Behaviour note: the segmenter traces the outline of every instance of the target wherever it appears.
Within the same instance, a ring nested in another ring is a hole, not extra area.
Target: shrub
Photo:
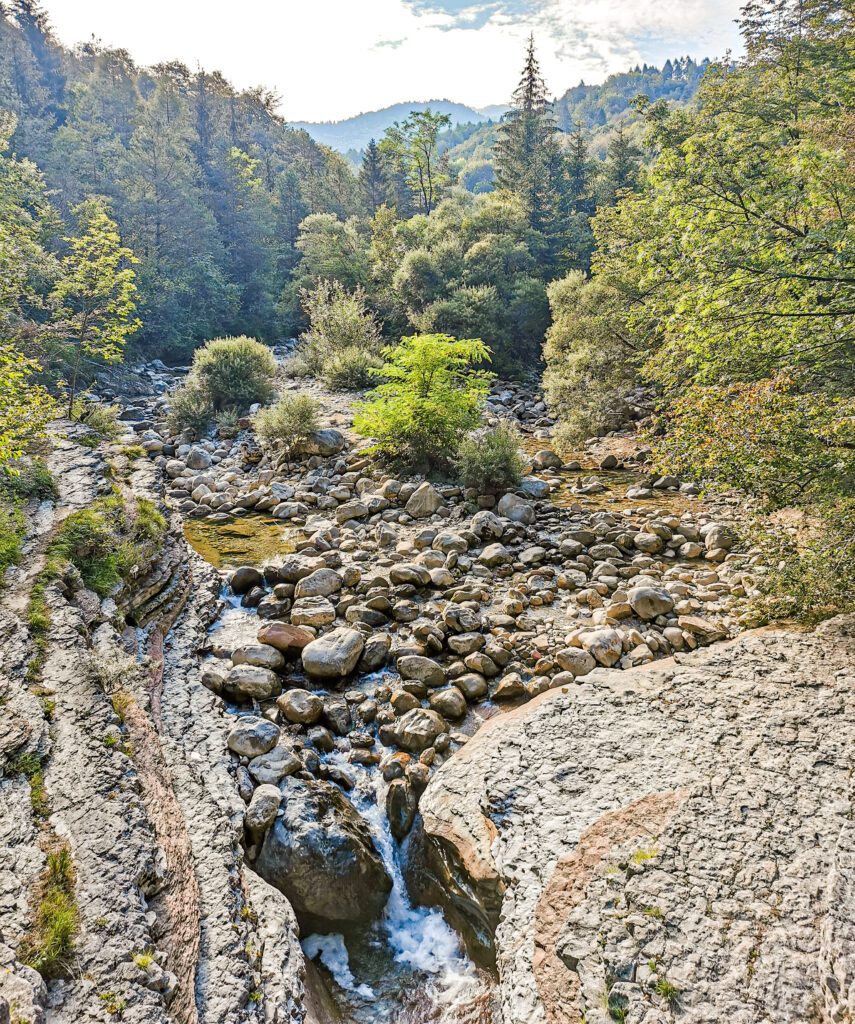
[[[0,581],[8,568],[19,563],[25,534],[25,522],[22,510],[17,502],[7,499],[0,491]]]
[[[841,500],[813,512],[813,522],[800,545],[786,544],[779,539],[770,538],[765,542],[767,559],[777,567],[761,580],[762,596],[757,605],[757,620],[761,622],[785,619],[793,619],[811,625],[834,615],[855,611],[855,499]]]
[[[42,594],[44,581],[61,575],[65,565],[71,564],[79,571],[85,585],[100,596],[106,596],[119,584],[128,581],[141,562],[146,561],[148,550],[156,548],[166,529],[166,520],[151,502],[145,499],[138,499],[133,509],[126,508],[120,495],[115,494],[98,500],[89,507],[75,512],[67,517],[48,548],[46,566],[37,583],[43,585],[38,592]]]
[[[0,475],[0,492],[5,491],[15,497],[25,501],[34,500],[55,500],[58,496],[58,488],[46,463],[40,457],[27,460],[20,460],[9,465],[10,472]]]
[[[375,353],[356,346],[350,346],[330,355],[324,365],[320,375],[324,383],[333,390],[359,390],[368,386],[371,381],[372,371],[382,366],[382,359]]]
[[[303,394],[285,395],[273,406],[260,410],[254,418],[253,425],[260,440],[267,447],[280,446],[288,450],[297,440],[302,440],[318,428],[318,404],[311,396]]]
[[[321,280],[312,291],[305,290],[301,293],[303,307],[310,326],[301,338],[298,359],[309,372],[323,379],[330,387],[343,390],[364,387],[369,383],[371,368],[378,365],[381,342],[380,328],[374,316],[365,307],[365,292],[359,287],[349,293],[340,282]]]
[[[400,346],[384,349],[385,363],[379,374],[386,380],[357,406],[356,430],[364,436],[376,438],[374,449],[389,459],[408,467],[447,467],[455,457],[464,434],[476,427],[493,375],[472,365],[490,360],[489,350],[479,339],[460,340],[444,335],[420,335],[401,339]]]
[[[216,414],[214,418],[217,434],[220,438],[227,439],[231,439],[236,438],[240,431],[239,420],[239,415],[237,411],[233,409],[226,409]]]
[[[559,445],[564,451],[577,441],[616,429],[630,418],[631,410],[628,399],[638,380],[638,355],[627,345],[621,325],[627,314],[625,297],[614,288],[598,279],[588,281],[580,271],[571,271],[567,276],[551,283],[548,292],[553,321],[546,334],[544,353],[547,366],[544,378],[546,398],[551,410],[562,422]]]
[[[213,407],[200,385],[188,380],[170,394],[170,409],[168,419],[169,429],[176,434],[188,428],[198,436],[204,434],[208,429],[214,413]]]
[[[114,440],[121,434],[122,429],[118,418],[122,408],[117,405],[110,405],[100,402],[88,393],[83,393],[72,401],[71,410],[71,419],[88,427],[101,439]]]
[[[467,487],[476,488],[481,494],[514,488],[519,482],[525,466],[520,451],[520,435],[515,428],[507,424],[500,424],[494,428],[482,430],[466,435],[461,442],[456,462],[461,481]]]
[[[278,366],[269,348],[254,339],[241,336],[212,340],[195,352],[188,381],[199,390],[215,413],[230,408],[244,410],[254,403],[270,401],[274,392],[273,383]]]

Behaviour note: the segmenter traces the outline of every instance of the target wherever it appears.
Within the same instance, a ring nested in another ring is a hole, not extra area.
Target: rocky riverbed
[[[543,780],[558,803],[574,800],[573,764],[590,766],[589,790],[608,774],[602,746],[626,747],[633,773],[609,781],[615,808],[660,791],[664,771],[679,789],[712,769],[715,753],[687,757],[688,730],[650,762],[661,733],[604,713],[602,695],[637,677],[739,633],[763,565],[741,536],[737,497],[700,498],[693,484],[649,474],[644,452],[630,435],[595,440],[569,460],[548,445],[552,426],[539,395],[518,385],[496,386],[485,417],[512,419],[523,431],[530,472],[511,493],[481,494],[445,482],[395,477],[378,464],[351,433],[348,401],[321,392],[329,423],[289,457],[263,452],[246,424],[236,438],[171,436],[165,425],[169,391],[180,375],[156,365],[141,367],[119,395],[130,437],[148,457],[128,457],[128,440],[88,455],[91,486],[66,472],[63,493],[85,506],[105,469],[162,504],[172,519],[169,543],[146,573],[148,610],[123,629],[114,607],[73,590],[55,597],[58,606],[84,609],[77,639],[59,637],[56,657],[68,664],[93,652],[112,665],[143,654],[150,662],[134,689],[140,715],[111,723],[118,740],[104,754],[137,793],[140,825],[124,823],[159,865],[159,883],[121,881],[149,909],[139,936],[115,935],[125,1020],[160,1020],[146,993],[159,992],[164,1014],[179,1020],[474,1022],[597,1019],[589,991],[556,1011],[532,960],[517,955],[536,941],[536,886],[522,914],[515,913],[518,873],[544,879],[598,819],[586,803],[540,860],[515,859],[517,839],[497,869],[489,845],[504,840],[504,812],[490,813],[493,774],[515,795],[515,827],[537,834],[525,787]],[[14,755],[29,747],[51,758],[50,780],[64,788],[61,738],[21,685],[28,655],[25,635],[4,667],[15,713],[26,724]],[[14,959],[14,942],[6,941],[7,982],[38,1019],[70,1020],[100,993],[80,980],[51,982],[45,991]],[[20,934],[43,856],[37,821],[3,840],[30,864],[5,891],[18,908]],[[530,709],[540,725],[495,769],[480,773],[494,753],[491,738]],[[56,811],[50,824],[83,848],[92,843],[83,808],[104,796],[80,786],[78,831]],[[605,983],[656,984],[603,957]],[[78,867],[78,886],[103,901],[94,858]],[[132,944],[157,951],[152,978],[141,979]],[[34,530],[34,550],[52,515],[46,508]],[[444,906],[460,938],[436,911],[418,901]],[[10,637],[21,613],[6,602]],[[26,793],[26,783],[10,776],[8,792]],[[614,994],[635,1010],[633,989]],[[463,774],[477,757],[469,792]],[[682,713],[693,722],[699,711],[689,702]],[[578,980],[549,981],[578,991]]]

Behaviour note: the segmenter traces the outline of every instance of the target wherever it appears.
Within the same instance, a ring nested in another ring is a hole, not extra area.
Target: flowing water
[[[374,925],[347,934],[314,934],[302,941],[305,956],[321,965],[342,1024],[492,1024],[490,974],[475,966],[465,953],[459,938],[438,909],[413,906],[403,878],[407,844],[399,845],[391,834],[385,811],[386,785],[378,768],[351,764],[343,753],[335,752],[323,756],[324,762],[345,772],[355,783],[347,795],[368,826],[394,887],[381,917]],[[218,568],[258,564],[293,548],[281,523],[259,516],[221,523],[190,521],[186,527],[187,538],[199,554]],[[208,631],[212,647],[228,650],[254,641],[259,622],[256,612],[241,606],[240,599],[223,586],[221,613]],[[486,705],[468,716],[471,732],[492,710]],[[377,672],[350,683],[350,688],[370,687],[378,682]]]
[[[327,763],[338,765],[356,781],[348,796],[368,825],[378,851],[394,884],[381,920],[365,931],[348,935],[310,935],[302,943],[306,956],[323,964],[335,983],[337,1000],[352,1024],[489,1024],[490,977],[474,965],[462,949],[460,939],[437,909],[412,906],[404,880],[402,860],[406,852],[393,839],[384,810],[386,785],[378,770],[350,764],[341,754],[335,753],[326,756]]]

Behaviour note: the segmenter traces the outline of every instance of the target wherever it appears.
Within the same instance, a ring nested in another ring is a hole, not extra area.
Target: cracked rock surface
[[[421,802],[428,859],[474,931],[486,919],[494,932],[502,1024],[602,1024],[615,1018],[643,1024],[671,1021],[800,1024],[850,1020],[855,1010],[855,923],[852,803],[852,741],[855,728],[855,620],[841,616],[810,634],[771,629],[631,673],[597,670],[581,684],[547,692],[516,711],[494,719],[433,777]]]

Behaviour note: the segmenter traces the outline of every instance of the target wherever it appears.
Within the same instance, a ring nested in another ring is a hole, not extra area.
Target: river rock
[[[463,717],[467,709],[467,703],[464,695],[456,685],[435,690],[427,697],[430,708],[446,718],[455,719]]]
[[[530,502],[513,493],[508,493],[503,496],[498,503],[497,510],[498,515],[515,522],[527,525],[533,524],[535,517],[535,511]]]
[[[504,533],[505,527],[501,519],[495,514],[487,510],[481,510],[472,517],[471,524],[471,528],[472,532],[482,539],[501,539]]]
[[[557,652],[554,656],[556,662],[563,671],[571,673],[574,677],[586,675],[595,668],[596,662],[593,656],[586,651],[578,648],[570,647]]]
[[[277,675],[269,669],[247,664],[240,664],[235,666],[227,673],[223,682],[223,692],[230,698],[236,701],[259,700],[265,700],[278,695],[281,691],[281,683]]]
[[[312,641],[302,650],[302,660],[305,671],[311,676],[318,678],[339,678],[349,675],[356,667],[364,647],[364,638],[358,631],[345,627],[340,627]]]
[[[288,721],[297,724],[313,724],[320,719],[324,706],[322,698],[304,689],[295,688],[287,691],[278,698],[276,703],[279,709]]]
[[[275,820],[281,801],[281,793],[277,785],[269,784],[262,784],[254,790],[250,803],[244,814],[244,825],[253,844],[257,844],[261,839],[264,833]]]
[[[401,840],[408,834],[412,827],[415,817],[417,806],[416,796],[409,782],[402,778],[393,778],[389,785],[386,795],[386,812],[392,834],[396,839]]]
[[[240,756],[254,758],[271,750],[276,744],[280,735],[280,729],[274,723],[262,718],[247,717],[239,720],[230,730],[227,737],[227,745],[230,750]]]
[[[584,633],[579,637],[584,649],[590,653],[598,663],[606,667],[611,667],[618,662],[623,652],[623,646],[621,636],[616,630],[607,628]]]
[[[188,468],[195,471],[200,471],[209,468],[212,464],[212,459],[209,453],[198,447],[192,447],[184,460]]]
[[[331,624],[336,620],[336,610],[329,600],[323,597],[306,597],[295,601],[291,611],[291,620],[294,625],[302,626],[319,627]]]
[[[288,898],[305,930],[336,931],[345,925],[368,922],[381,914],[392,884],[366,824],[341,791],[330,783],[289,777],[281,783],[283,812],[268,831],[255,866],[259,874]]]
[[[373,672],[384,666],[387,662],[391,645],[391,637],[386,633],[375,633],[367,639],[361,656],[357,666],[358,671],[364,673]]]
[[[398,659],[397,665],[398,671],[403,679],[414,679],[424,683],[427,687],[434,687],[441,686],[445,681],[445,671],[438,663],[426,657],[415,655],[407,655]]]
[[[500,565],[508,564],[513,561],[512,555],[504,545],[500,543],[493,543],[484,548],[478,558],[480,563],[490,568],[496,567]]]
[[[423,482],[412,494],[406,504],[405,509],[408,514],[414,518],[426,518],[434,513],[442,504],[442,498],[433,486],[428,482]]]
[[[293,654],[302,649],[315,638],[313,634],[306,629],[280,622],[268,622],[261,626],[257,634],[258,643],[269,645],[286,655]]]
[[[298,599],[308,597],[327,597],[341,590],[343,583],[342,578],[338,572],[329,568],[322,568],[314,571],[297,582],[294,591],[294,596]]]
[[[459,676],[454,680],[454,684],[463,694],[469,701],[475,701],[487,695],[488,687],[485,677],[475,672],[468,672]]]
[[[639,586],[629,590],[627,600],[633,611],[638,617],[646,621],[654,619],[658,616],[666,614],[674,609],[674,601],[669,592],[661,588],[645,586]]]
[[[239,665],[243,664],[258,667],[266,668],[272,671],[280,671],[285,668],[286,661],[284,655],[278,650],[267,644],[243,646],[232,651],[231,659],[234,665]]]
[[[437,736],[446,731],[446,724],[443,718],[435,711],[419,707],[409,711],[401,717],[394,727],[393,734],[397,745],[408,751],[418,753],[432,746]]]
[[[296,454],[305,455],[316,455],[327,457],[337,454],[342,451],[345,445],[345,438],[341,432],[332,428],[328,428],[311,432],[306,438],[297,442],[294,449]]]
[[[277,784],[281,779],[298,771],[303,767],[301,760],[293,750],[278,743],[278,744],[268,751],[252,759],[247,767],[250,774],[259,784]]]
[[[264,582],[263,574],[256,568],[249,566],[243,566],[235,569],[230,578],[229,583],[231,588],[234,593],[240,595],[245,594],[254,588],[262,586]]]

